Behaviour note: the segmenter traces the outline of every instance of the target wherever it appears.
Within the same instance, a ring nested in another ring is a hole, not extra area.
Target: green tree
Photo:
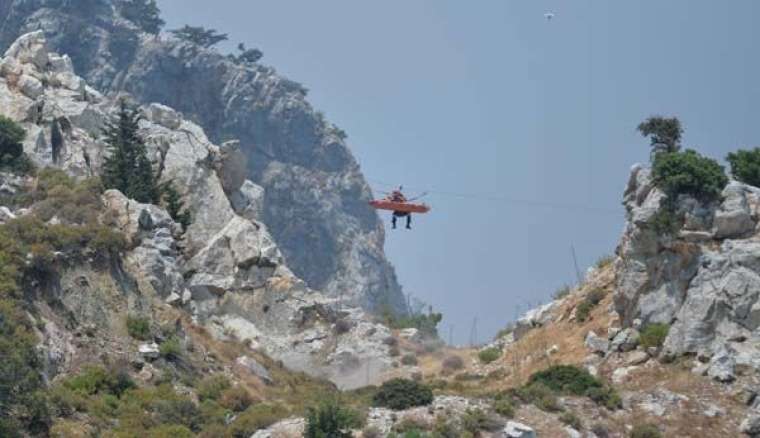
[[[652,168],[653,180],[656,185],[665,192],[671,202],[675,202],[679,194],[687,194],[705,201],[714,200],[718,198],[728,182],[723,166],[719,165],[715,160],[701,155],[693,150],[688,149],[682,152],[664,153],[657,154]]]
[[[0,115],[0,168],[9,169],[22,172],[26,172],[31,169],[31,165],[23,150],[23,141],[26,135],[25,131],[19,124],[8,118]]]
[[[229,40],[227,34],[219,34],[216,30],[193,26],[186,25],[179,29],[169,31],[179,39],[199,45],[205,48],[211,47],[223,41]]]
[[[740,150],[728,154],[726,159],[729,163],[731,167],[731,174],[737,180],[756,187],[760,187],[760,148],[755,148],[750,150]]]
[[[638,125],[638,131],[644,136],[650,138],[653,153],[664,152],[676,152],[680,150],[680,142],[683,131],[680,121],[676,117],[668,118],[660,116],[653,116]]]
[[[189,210],[184,205],[181,197],[172,180],[161,185],[160,189],[162,196],[163,205],[174,221],[180,224],[185,231],[192,222],[192,216]]]
[[[309,409],[306,420],[307,422],[304,436],[307,438],[349,438],[353,436],[350,429],[360,426],[357,413],[350,409],[344,407],[335,399],[328,399],[321,404],[316,408]]]
[[[124,0],[119,5],[119,11],[124,18],[131,21],[147,33],[158,34],[165,23],[160,17],[160,10],[154,0]]]
[[[144,203],[159,203],[159,192],[152,166],[147,156],[146,146],[138,134],[139,124],[142,116],[138,110],[129,106],[123,99],[120,103],[119,111],[115,119],[106,125],[105,135],[107,144],[110,153],[103,165],[102,183],[106,189],[118,189],[128,197]]]

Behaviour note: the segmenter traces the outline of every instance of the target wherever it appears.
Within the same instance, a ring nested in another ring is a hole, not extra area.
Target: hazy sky
[[[571,245],[575,247],[582,271],[602,255],[613,252],[624,223],[621,197],[631,164],[648,158],[648,143],[635,132],[636,124],[652,113],[677,114],[685,125],[685,144],[719,159],[734,148],[760,145],[760,25],[760,1],[671,0],[623,1],[393,0],[378,1],[344,0],[216,0],[158,0],[170,29],[188,24],[209,26],[230,34],[231,41],[219,49],[229,50],[241,41],[264,52],[263,62],[310,88],[309,100],[349,134],[349,143],[374,189],[387,190],[387,184],[404,184],[411,194],[429,190],[433,213],[416,217],[415,230],[388,230],[387,253],[405,290],[443,311],[442,336],[453,326],[455,342],[468,342],[475,316],[479,341],[485,341],[528,305],[547,300],[558,286],[575,281]],[[552,22],[543,18],[547,10],[557,13]]]

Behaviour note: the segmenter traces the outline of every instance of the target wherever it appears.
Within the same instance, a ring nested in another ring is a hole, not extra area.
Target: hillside
[[[0,43],[1,52],[25,32],[42,30],[52,51],[70,56],[75,71],[106,96],[126,92],[142,104],[159,103],[173,108],[203,128],[213,143],[220,144],[229,140],[240,140],[240,151],[247,157],[246,177],[263,189],[260,220],[267,225],[293,272],[313,288],[365,307],[391,306],[401,310],[405,302],[392,267],[383,255],[384,230],[377,215],[367,204],[371,197],[370,189],[348,147],[343,133],[306,101],[307,90],[299,84],[281,76],[272,68],[257,62],[240,62],[210,48],[175,38],[168,34],[153,35],[119,14],[119,0],[92,0],[72,2],[56,0],[0,0]]]

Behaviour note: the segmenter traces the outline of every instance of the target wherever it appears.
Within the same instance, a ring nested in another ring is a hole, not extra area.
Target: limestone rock
[[[740,425],[740,430],[745,434],[751,437],[755,437],[760,435],[760,413],[749,413],[745,418]]]
[[[636,350],[629,353],[625,356],[625,363],[630,366],[640,365],[648,361],[650,357],[648,353],[640,350]]]
[[[537,436],[534,430],[530,427],[524,424],[517,422],[513,421],[509,421],[506,426],[504,430],[504,437],[509,438],[536,438]]]
[[[145,113],[148,119],[153,122],[166,128],[173,130],[177,130],[181,125],[182,120],[178,113],[170,107],[156,103],[151,103],[146,108]]]
[[[628,328],[623,330],[617,334],[610,344],[610,350],[615,351],[626,352],[635,349],[638,344],[639,339],[640,335],[638,331],[632,328]]]
[[[139,344],[138,351],[142,357],[149,360],[153,360],[157,359],[160,355],[159,347],[155,342],[149,343]]]
[[[585,339],[585,344],[592,352],[604,355],[608,352],[609,348],[609,341],[596,335],[596,332],[590,331],[587,335]]]
[[[730,382],[736,379],[735,373],[736,363],[734,355],[729,348],[724,346],[718,350],[711,360],[707,371],[707,375],[720,382]]]
[[[267,369],[257,361],[255,359],[248,356],[241,356],[236,360],[236,364],[242,367],[249,372],[254,375],[258,377],[266,383],[272,383],[273,381],[271,376]]]

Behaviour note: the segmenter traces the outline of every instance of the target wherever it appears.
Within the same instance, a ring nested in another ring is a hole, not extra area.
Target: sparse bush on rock
[[[640,332],[639,343],[644,347],[654,347],[658,348],[662,346],[668,334],[670,328],[668,324],[660,323],[652,323],[646,325]]]
[[[693,150],[688,149],[682,152],[666,153],[658,154],[654,162],[652,170],[653,182],[673,201],[683,194],[692,196],[703,201],[712,201],[718,199],[722,191],[729,182],[722,166],[715,160],[704,156]]]

